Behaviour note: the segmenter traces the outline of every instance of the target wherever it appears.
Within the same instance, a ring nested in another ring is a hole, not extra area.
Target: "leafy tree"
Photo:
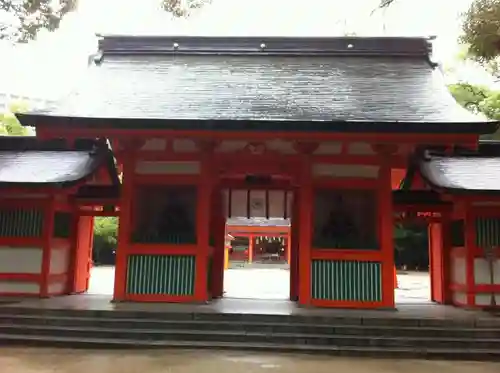
[[[192,10],[197,9],[202,7],[206,4],[211,2],[211,0],[162,0],[162,5],[164,10],[170,13],[175,17],[185,17],[189,16]]]
[[[93,258],[94,262],[111,264],[113,260],[114,255],[117,245],[118,223],[118,217],[96,217],[94,220],[94,230],[93,253]]]
[[[473,112],[482,114],[491,119],[500,120],[500,91],[492,90],[486,87],[464,83],[459,83],[455,84],[449,85],[449,89],[452,94],[458,103],[467,109]],[[500,132],[497,131],[497,133],[492,135],[488,135],[483,138],[491,139],[500,139]]]
[[[500,0],[474,0],[463,15],[463,22],[462,27],[463,35],[460,36],[459,41],[468,46],[468,56],[473,58],[481,62],[491,70],[498,71],[497,65],[498,65],[497,59],[500,55]],[[379,9],[387,8],[399,1],[411,1],[409,0],[380,0]]]
[[[94,233],[95,237],[99,237],[105,242],[111,245],[117,245],[117,237],[118,219],[115,217],[96,217],[94,223]]]
[[[500,53],[500,0],[475,0],[464,15],[463,34],[460,39],[464,43],[469,46],[470,55],[482,62],[489,62],[497,58]]]
[[[428,251],[427,225],[423,222],[402,222],[395,224],[394,233],[395,262],[398,267],[405,267],[408,269],[427,269],[429,264]]]
[[[0,114],[0,134],[14,136],[25,136],[29,134],[29,129],[22,126],[20,122],[16,119],[15,113],[23,112],[27,110],[27,104],[20,102],[12,103],[6,111]]]
[[[483,109],[483,103],[486,98],[491,94],[491,91],[486,87],[474,85],[467,83],[459,83],[455,84],[452,84],[448,86],[451,93],[454,97],[457,102],[464,107],[469,110],[475,113],[480,113]]]
[[[52,31],[58,28],[64,16],[75,8],[77,0],[0,0],[0,39],[4,39],[11,40],[15,42],[26,42],[35,38],[42,29],[46,29]]]
[[[473,112],[477,113],[481,113],[491,119],[500,120],[500,91],[491,90],[486,87],[474,85],[466,83],[457,83],[449,86],[450,91],[459,104]]]

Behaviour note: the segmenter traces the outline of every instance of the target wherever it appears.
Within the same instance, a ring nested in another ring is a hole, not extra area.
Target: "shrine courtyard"
[[[289,278],[290,274],[286,267],[282,268],[274,264],[265,266],[255,265],[248,268],[227,269],[225,272],[225,298],[232,298],[272,300],[283,300],[288,299],[289,291]],[[395,291],[396,304],[426,304],[430,303],[430,278],[428,272],[420,272],[408,271],[398,273],[398,287]],[[114,266],[100,266],[92,268],[88,294],[104,296],[107,295],[111,296],[113,292]]]
[[[258,373],[262,372],[287,373],[304,373],[310,371],[318,373],[340,372],[365,373],[424,373],[434,371],[445,373],[495,373],[499,371],[500,364],[488,362],[476,362],[424,360],[374,359],[357,359],[338,357],[313,356],[297,354],[270,354],[239,352],[172,350],[138,351],[119,351],[62,349],[2,348],[0,352],[0,365],[2,373],[86,373],[91,371],[95,373],[135,373],[141,371],[152,373],[196,373],[202,371],[206,373]]]

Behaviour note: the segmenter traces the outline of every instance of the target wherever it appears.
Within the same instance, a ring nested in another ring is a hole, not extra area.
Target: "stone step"
[[[299,315],[295,314],[287,315],[224,313],[198,312],[194,313],[184,312],[168,312],[116,310],[45,309],[26,307],[5,306],[0,308],[0,315],[29,315],[44,316],[89,317],[123,319],[133,319],[182,320],[195,320],[211,322],[217,321],[240,322],[287,323],[319,324],[330,325],[359,325],[405,327],[435,327],[458,328],[500,328],[500,317],[496,318],[489,317],[481,318],[463,318],[459,319],[445,318],[423,318],[397,317],[397,310],[394,317],[378,316],[375,310],[371,316],[356,316],[348,317],[344,316],[310,315]]]
[[[403,358],[423,358],[430,359],[496,361],[500,361],[500,352],[499,348],[491,349],[479,349],[475,348],[459,349],[442,348],[438,349],[425,347],[416,349],[403,347],[379,348],[381,347],[319,346],[288,344],[233,342],[181,341],[135,340],[131,339],[101,338],[92,337],[88,338],[79,338],[63,336],[42,336],[7,334],[0,333],[0,345],[13,346],[11,345],[75,348],[104,348],[108,349],[115,348],[121,349],[128,348],[136,349],[141,348],[184,348],[197,348],[254,351],[288,352],[346,356],[386,358],[392,357]]]
[[[138,329],[126,330],[107,327],[78,327],[38,325],[34,326],[0,325],[0,334],[8,335],[45,336],[45,337],[62,336],[74,338],[93,338],[108,339],[141,340],[151,341],[158,340],[193,341],[238,343],[242,342],[251,343],[260,343],[335,346],[366,347],[371,346],[393,348],[391,347],[433,348],[439,349],[446,348],[466,349],[471,348],[488,350],[497,348],[500,344],[500,339],[468,338],[440,338],[430,335],[426,337],[378,337],[359,335],[317,334],[281,333],[270,333],[220,330],[207,332],[203,330],[174,330],[164,329],[160,330]]]
[[[481,338],[500,339],[500,329],[484,328],[464,328],[418,327],[409,326],[396,328],[385,326],[351,325],[336,325],[289,323],[267,323],[222,321],[184,320],[126,319],[86,317],[48,316],[26,315],[0,315],[0,325],[15,325],[21,327],[25,325],[36,325],[88,327],[107,327],[122,330],[142,329],[159,330],[167,329],[174,330],[202,330],[207,332],[220,330],[246,332],[281,333],[344,335],[361,335],[365,337],[380,337],[385,336],[396,337],[400,336],[413,337],[429,337],[427,336],[454,338]]]

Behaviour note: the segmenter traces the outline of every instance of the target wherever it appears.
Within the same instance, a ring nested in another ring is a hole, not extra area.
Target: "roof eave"
[[[422,168],[418,166],[418,171],[422,178],[425,183],[434,191],[441,194],[447,194],[459,196],[482,195],[500,196],[500,190],[491,190],[469,189],[446,187],[442,186],[435,183],[427,176],[425,172],[422,172]],[[427,160],[421,160],[424,161],[429,161]]]
[[[459,133],[481,135],[495,133],[500,123],[495,121],[461,122],[419,122],[391,121],[383,122],[344,120],[321,121],[317,120],[306,121],[288,120],[248,120],[232,119],[210,120],[203,119],[115,118],[73,117],[28,113],[16,115],[23,126],[42,127],[57,127],[97,129],[116,128],[126,130],[152,129],[165,130],[179,130],[220,131],[249,131],[253,132],[268,131],[323,132],[338,132],[393,133],[397,134],[412,133],[454,134]]]
[[[339,54],[358,55],[362,54],[391,56],[396,55],[404,55],[426,57],[431,53],[431,37],[329,37],[325,36],[315,37],[310,36],[298,37],[290,36],[286,37],[268,36],[218,36],[154,35],[150,36],[146,35],[98,35],[99,39],[99,51],[103,54],[199,54],[250,54],[316,54]]]
[[[95,155],[91,166],[88,173],[79,178],[65,181],[43,182],[4,182],[0,181],[0,189],[13,188],[20,188],[33,190],[34,189],[45,189],[49,188],[54,189],[66,189],[74,187],[86,182],[88,180],[102,167],[106,167],[113,185],[121,184],[115,167],[110,166],[115,163],[109,158],[113,156],[109,150]]]

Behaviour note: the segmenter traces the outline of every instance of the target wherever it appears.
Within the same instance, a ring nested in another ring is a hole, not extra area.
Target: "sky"
[[[37,40],[26,45],[11,46],[0,42],[0,52],[3,57],[0,73],[0,90],[8,88],[11,93],[49,100],[57,99],[66,94],[79,80],[87,65],[87,58],[96,48],[95,33],[116,34],[236,35],[269,35],[290,36],[294,35],[337,36],[354,33],[360,36],[388,35],[393,36],[423,36],[436,35],[435,58],[448,66],[456,64],[456,56],[459,52],[457,40],[460,30],[460,13],[467,9],[472,0],[399,0],[389,10],[372,12],[378,4],[378,0],[217,0],[196,11],[188,19],[174,19],[160,8],[160,0],[79,0],[78,10],[64,19],[59,30],[52,33],[45,32]],[[482,72],[469,68],[455,70],[455,75],[460,75],[457,79],[475,80],[479,83],[487,84],[491,78]]]

